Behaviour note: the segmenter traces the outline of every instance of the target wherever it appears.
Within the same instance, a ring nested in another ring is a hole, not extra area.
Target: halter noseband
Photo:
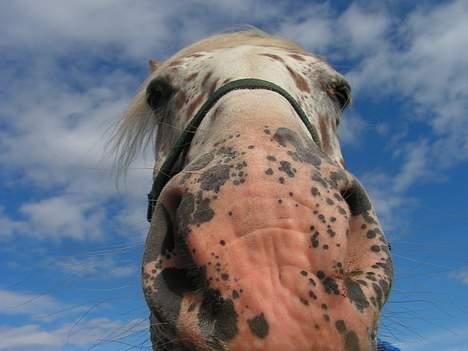
[[[172,170],[178,158],[185,148],[189,146],[198,127],[206,115],[219,99],[231,91],[245,89],[260,89],[269,90],[277,93],[287,99],[309,131],[314,141],[319,145],[319,138],[315,128],[311,124],[307,116],[298,103],[289,93],[279,86],[269,81],[252,78],[246,78],[229,82],[222,86],[214,92],[200,108],[184,130],[170,151],[159,172],[154,180],[151,191],[148,196],[147,220],[151,223],[152,214],[159,196],[163,188],[172,177]]]

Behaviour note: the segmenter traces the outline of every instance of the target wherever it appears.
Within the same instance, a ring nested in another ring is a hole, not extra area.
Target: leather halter
[[[298,103],[289,93],[279,86],[269,81],[252,78],[246,78],[229,82],[217,89],[199,109],[182,133],[170,151],[159,172],[153,182],[152,188],[148,196],[147,220],[151,223],[152,214],[160,194],[163,188],[172,177],[172,170],[181,153],[189,146],[198,127],[206,115],[219,99],[228,93],[235,90],[247,89],[251,90],[256,89],[261,89],[275,92],[286,98],[307,128],[316,144],[319,145],[320,141],[316,130],[309,120],[307,116]]]

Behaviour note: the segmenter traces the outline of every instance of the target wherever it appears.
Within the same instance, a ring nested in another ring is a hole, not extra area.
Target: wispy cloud
[[[394,228],[397,219],[396,212],[402,213],[402,204],[414,206],[416,202],[407,195],[413,186],[441,179],[441,175],[449,168],[466,159],[468,154],[468,121],[465,115],[468,105],[468,81],[464,72],[468,72],[468,46],[461,37],[468,31],[468,7],[466,1],[451,1],[439,5],[417,7],[407,18],[396,18],[385,7],[375,8],[370,12],[364,8],[354,5],[350,6],[340,18],[342,22],[350,25],[341,52],[346,55],[353,51],[360,53],[361,57],[347,74],[352,83],[356,95],[381,100],[387,96],[397,96],[407,107],[408,114],[392,121],[393,126],[382,124],[377,126],[377,133],[388,135],[392,131],[388,146],[392,148],[395,163],[398,159],[401,165],[398,170],[374,170],[365,176],[365,183],[369,188],[380,214],[388,225]],[[407,125],[412,122],[425,124],[432,133],[427,135],[425,139],[411,139]],[[373,26],[371,31],[361,31],[360,26]],[[357,33],[368,33],[369,37],[361,36]],[[379,178],[376,173],[382,173]]]
[[[131,275],[136,275],[138,269],[137,268],[138,264],[134,262],[126,262],[122,260],[117,261],[111,256],[107,255],[107,256],[77,258],[77,257],[64,258],[49,260],[47,264],[49,267],[53,267],[67,274],[72,274],[77,277],[94,276],[103,279],[118,278],[127,277]]]
[[[154,45],[164,44],[171,34],[171,28],[168,24],[168,19],[184,7],[183,2],[171,3],[169,7],[159,1],[140,1],[136,3],[126,0],[93,2],[88,0],[71,3],[64,7],[60,1],[54,0],[46,0],[41,5],[33,1],[20,1],[3,4],[1,21],[3,27],[7,29],[0,42],[2,46],[22,47],[39,51],[50,48],[55,53],[62,53],[67,50],[74,50],[86,48],[99,51],[120,51],[124,50],[125,54],[134,56],[149,55]],[[45,48],[43,43],[50,43]],[[73,45],[79,45],[73,49]]]
[[[123,216],[118,219],[127,227],[142,230],[143,215],[138,227],[135,219],[128,216],[130,209],[138,208],[144,213],[142,206],[136,203],[139,194],[144,194],[151,181],[151,163],[147,162],[148,169],[131,172],[124,193],[117,193],[111,174],[112,160],[105,158],[104,147],[109,129],[123,111],[130,96],[131,84],[128,73],[117,71],[102,75],[89,71],[71,73],[59,65],[59,57],[48,61],[52,67],[50,72],[41,72],[41,65],[37,62],[26,69],[28,78],[10,77],[5,82],[11,89],[0,96],[1,101],[0,114],[6,127],[0,130],[0,162],[3,166],[2,172],[9,181],[4,185],[46,190],[41,197],[27,200],[17,209],[18,215],[15,219],[2,212],[0,218],[3,224],[0,236],[4,238],[13,234],[26,235],[37,238],[50,238],[97,239],[102,238],[104,225],[109,216],[103,205],[110,202],[120,201]],[[29,88],[33,81],[34,89]],[[144,165],[140,157],[140,164]]]
[[[55,237],[68,237],[76,239],[93,238],[98,238],[102,236],[98,223],[104,219],[105,212],[95,204],[82,202],[78,203],[70,196],[61,196],[52,198],[44,199],[34,203],[27,203],[21,206],[20,212],[27,216],[31,230],[29,233],[35,235],[43,235]]]
[[[402,166],[399,172],[393,180],[393,191],[397,193],[404,193],[411,186],[423,180],[425,176],[430,174],[430,168],[428,164],[429,160],[429,150],[426,140],[413,143],[406,145],[406,149],[404,153]]]
[[[7,216],[4,212],[4,206],[0,206],[0,239],[10,239],[13,235],[16,232],[23,231],[24,229],[24,225],[22,222],[13,220]]]
[[[459,281],[465,285],[468,285],[468,267],[464,267],[452,273],[451,272],[450,277],[455,279]]]
[[[352,112],[353,113],[349,113],[343,118],[339,128],[340,141],[347,146],[352,146],[359,145],[363,135],[369,127],[367,122],[360,116],[356,113]]]
[[[398,345],[402,350],[409,351],[438,351],[442,350],[447,351],[461,351],[465,350],[468,343],[468,325],[462,325],[451,328],[447,331],[438,331],[431,333],[427,332],[424,338],[419,337],[414,339],[399,343]]]
[[[367,56],[371,54],[377,49],[384,45],[387,39],[393,21],[390,13],[386,12],[384,7],[371,9],[367,9],[356,2],[354,2],[338,17],[336,26],[335,28],[340,47],[346,50],[346,54],[352,57]]]
[[[126,338],[131,338],[136,335],[141,342],[141,332],[146,330],[146,325],[140,320],[132,320],[127,322],[119,321],[115,321],[107,318],[83,319],[78,323],[65,324],[57,328],[46,329],[36,324],[30,324],[18,327],[0,327],[0,350],[59,350],[67,347],[76,346],[84,346],[88,347],[99,346],[103,346],[129,342]]]
[[[107,317],[90,318],[90,313],[96,310],[99,306],[103,307],[108,303],[104,301],[90,305],[64,303],[49,295],[29,293],[10,290],[0,289],[0,314],[2,320],[9,316],[29,318],[35,322],[18,326],[5,324],[0,325],[0,350],[34,350],[39,349],[54,350],[69,346],[83,346],[90,347],[94,345],[110,345],[119,340],[125,342],[132,342],[134,335],[141,341],[141,332],[147,329],[146,317],[126,321],[118,320],[113,320]],[[122,266],[115,265],[108,274],[116,276],[125,276],[129,274],[129,270]],[[72,272],[78,275],[85,274],[94,274],[94,267],[85,272]],[[57,267],[69,271],[69,266]]]
[[[32,317],[34,319],[43,319],[47,315],[64,309],[70,306],[59,301],[53,297],[45,294],[37,294],[14,291],[10,290],[0,289],[0,315],[24,315]]]
[[[384,94],[396,94],[412,104],[413,120],[421,121],[431,127],[436,139],[428,146],[430,154],[440,166],[447,166],[465,159],[468,153],[462,151],[468,148],[468,122],[464,115],[468,105],[468,84],[465,73],[468,68],[468,46],[462,38],[468,29],[468,4],[461,0],[444,3],[433,7],[419,7],[404,20],[396,22],[388,35],[375,42],[373,51],[368,52],[349,74],[356,91],[375,96],[374,92],[379,91],[378,97]]]

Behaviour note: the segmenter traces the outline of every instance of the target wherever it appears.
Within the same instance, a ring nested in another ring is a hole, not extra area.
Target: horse
[[[150,73],[120,121],[115,137],[119,168],[125,169],[142,147],[152,142],[155,155],[153,186],[150,193],[147,217],[150,222],[142,260],[142,282],[144,295],[150,311],[150,331],[153,350],[227,350],[355,351],[376,350],[379,315],[391,291],[393,268],[389,246],[370,199],[363,186],[345,166],[339,143],[338,128],[344,109],[351,103],[351,88],[347,80],[322,58],[307,51],[292,41],[254,29],[248,29],[214,35],[192,44],[164,61],[149,60]]]

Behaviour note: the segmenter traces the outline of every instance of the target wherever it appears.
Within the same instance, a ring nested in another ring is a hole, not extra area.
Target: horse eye
[[[350,104],[351,100],[351,88],[348,83],[344,81],[334,87],[334,96],[341,110],[343,110]]]
[[[153,109],[151,110],[156,110],[160,108],[165,105],[173,93],[173,89],[171,85],[164,79],[160,78],[156,78],[149,83],[146,90],[146,98],[148,105]]]

